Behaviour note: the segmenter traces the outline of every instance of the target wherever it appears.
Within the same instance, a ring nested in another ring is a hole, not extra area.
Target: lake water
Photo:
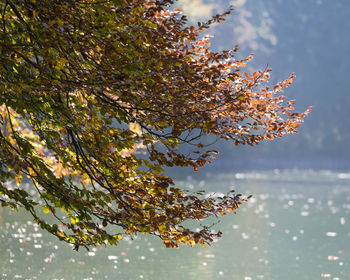
[[[89,252],[82,249],[78,252],[74,251],[66,243],[61,243],[38,228],[25,213],[0,209],[0,279],[123,279],[168,279],[191,280],[240,279],[244,280],[259,279],[305,280],[316,279],[350,279],[350,173],[326,171],[271,170],[267,171],[215,174],[207,174],[199,180],[188,177],[177,183],[183,187],[191,189],[205,189],[209,191],[225,192],[233,187],[237,192],[253,196],[249,203],[243,205],[237,215],[229,214],[215,227],[223,232],[223,237],[208,247],[192,247],[183,246],[178,249],[165,249],[159,239],[144,235],[123,242],[117,247],[100,247]]]

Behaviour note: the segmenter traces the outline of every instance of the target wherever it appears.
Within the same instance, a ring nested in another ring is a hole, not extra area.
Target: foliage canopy
[[[195,26],[188,26],[186,17],[178,10],[171,10],[172,1],[142,0],[125,1],[121,0],[5,0],[0,3],[0,199],[2,206],[24,207],[41,227],[66,242],[87,248],[100,244],[116,244],[125,235],[147,233],[159,236],[167,247],[174,247],[181,243],[210,243],[220,232],[213,233],[209,227],[203,226],[198,233],[182,225],[185,220],[198,220],[236,210],[244,199],[232,192],[219,199],[204,196],[202,192],[190,193],[174,186],[173,180],[164,174],[163,166],[192,166],[194,170],[210,161],[216,151],[208,150],[200,141],[205,134],[231,140],[236,144],[254,145],[263,140],[294,133],[310,109],[301,114],[294,112],[293,101],[286,102],[279,93],[292,82],[294,75],[270,88],[266,85],[270,70],[258,71],[250,75],[240,71],[252,57],[241,60],[235,58],[236,49],[219,52],[210,51],[209,36],[199,37],[212,23],[221,22],[230,11]],[[20,184],[23,178],[31,179],[38,195],[31,193]],[[194,151],[185,154],[179,147],[183,144],[192,145]],[[56,224],[47,216],[51,214],[57,219]]]

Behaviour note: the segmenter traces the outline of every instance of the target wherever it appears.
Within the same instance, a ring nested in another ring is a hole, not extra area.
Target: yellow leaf
[[[191,247],[193,247],[195,245],[195,241],[193,240],[189,240],[188,242]]]
[[[61,232],[57,232],[57,235],[60,237],[65,237],[65,233]]]
[[[73,216],[71,218],[71,223],[74,225],[79,222],[79,219],[77,217]]]
[[[17,186],[19,186],[21,182],[22,178],[19,176],[16,177],[16,182]]]
[[[50,207],[46,205],[43,207],[43,212],[46,214],[50,212]]]

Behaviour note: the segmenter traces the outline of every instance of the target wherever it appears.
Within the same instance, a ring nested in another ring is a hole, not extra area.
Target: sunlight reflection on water
[[[350,210],[350,173],[339,173],[328,171],[273,170],[262,172],[244,172],[229,174],[208,174],[199,180],[192,178],[177,182],[179,186],[192,190],[205,189],[209,192],[224,193],[233,188],[246,195],[253,194],[249,202],[241,208],[237,215],[226,215],[216,227],[224,233],[222,238],[209,247],[166,249],[162,246],[160,240],[143,235],[123,241],[118,247],[108,248],[94,248],[89,252],[82,250],[77,252],[43,232],[25,213],[0,209],[0,249],[2,253],[0,257],[0,279],[171,279],[285,279],[347,279],[350,270],[349,265],[350,247],[349,249],[350,228],[347,220]]]

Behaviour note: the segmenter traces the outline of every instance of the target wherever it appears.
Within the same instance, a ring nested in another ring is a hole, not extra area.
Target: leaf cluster
[[[177,247],[179,243],[206,244],[222,234],[204,225],[198,233],[182,225],[184,221],[222,215],[228,211],[234,212],[245,199],[233,192],[219,199],[204,196],[202,192],[190,193],[175,187],[172,179],[164,174],[163,166],[191,166],[196,170],[211,160],[217,151],[209,150],[200,142],[203,136],[210,135],[231,140],[236,144],[254,145],[263,140],[294,133],[310,109],[303,113],[294,112],[293,101],[286,102],[279,93],[292,82],[294,75],[273,87],[266,86],[270,70],[258,71],[250,75],[240,71],[252,57],[240,60],[235,57],[237,49],[214,52],[210,49],[210,37],[200,35],[214,23],[221,22],[230,10],[196,26],[188,26],[186,17],[180,11],[170,9],[174,1],[142,0],[123,1],[119,0],[5,0],[0,3],[0,191],[2,206],[23,207],[29,211],[40,226],[64,241],[87,248],[100,244],[117,244],[123,235],[143,233],[158,235],[167,247]],[[31,195],[21,187],[21,178],[30,178],[40,198]],[[57,224],[52,224],[37,211],[41,209],[57,219]],[[179,147],[184,144],[193,145],[193,153],[184,153]],[[7,183],[15,179],[18,187],[10,188]]]

